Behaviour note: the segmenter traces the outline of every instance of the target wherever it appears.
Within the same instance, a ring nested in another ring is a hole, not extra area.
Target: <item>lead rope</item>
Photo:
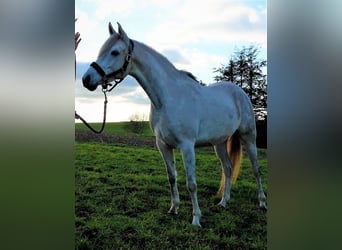
[[[106,118],[107,102],[107,97],[106,92],[109,91],[105,88],[103,88],[102,91],[103,92],[105,97],[104,104],[104,109],[103,122],[100,130],[96,130],[92,127],[91,127],[89,123],[87,123],[80,115],[79,116],[75,110],[75,119],[79,119],[93,132],[97,134],[99,134],[103,132],[105,126]]]
[[[127,67],[131,59],[131,55],[134,48],[134,44],[132,40],[130,40],[131,51],[129,53],[126,57],[125,62],[121,69],[114,72],[108,75],[106,75],[102,68],[95,62],[94,61],[91,65],[104,79],[103,78],[102,88],[102,92],[103,92],[105,97],[104,106],[104,113],[102,126],[100,130],[98,131],[91,127],[89,123],[87,123],[75,110],[75,119],[79,119],[93,132],[97,134],[99,134],[103,132],[105,126],[106,118],[107,99],[106,92],[109,92],[113,90],[119,83],[123,81],[124,77],[122,77],[118,79],[114,79],[115,84],[111,85],[113,84],[109,83],[107,77],[111,75],[114,75],[118,73],[124,73],[127,69]],[[108,86],[111,86],[108,91]],[[75,66],[76,68],[76,63]]]

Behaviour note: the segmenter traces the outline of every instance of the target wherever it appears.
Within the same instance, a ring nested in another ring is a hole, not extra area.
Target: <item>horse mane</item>
[[[153,48],[141,42],[134,40],[134,43],[141,45],[144,49],[144,50],[148,51],[153,54],[157,59],[158,57],[159,63],[160,63],[167,67],[169,67],[176,71],[178,71],[177,70],[173,64],[169,61],[169,59],[159,52],[157,51]]]
[[[185,70],[179,70],[179,71],[192,79],[198,83],[199,83],[198,79],[190,72],[189,72]]]
[[[175,70],[188,77],[195,81],[196,83],[200,83],[199,81],[192,73],[185,70],[178,70],[169,60],[169,59],[162,54],[157,51],[153,48],[141,42],[136,41],[134,40],[135,43],[138,44],[142,45],[144,48],[152,53],[158,58],[159,58],[159,63],[161,63],[165,65],[167,65],[174,70]]]

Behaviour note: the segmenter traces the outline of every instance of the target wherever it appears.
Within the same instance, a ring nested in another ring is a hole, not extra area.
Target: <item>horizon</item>
[[[209,4],[192,0],[180,1],[165,0],[160,2],[152,0],[137,3],[132,0],[123,2],[106,0],[102,1],[76,0],[75,5],[75,30],[81,33],[81,41],[76,52],[75,110],[86,120],[90,122],[103,122],[103,94],[98,90],[91,92],[84,88],[82,83],[81,78],[91,62],[96,60],[97,54],[101,46],[108,37],[108,22],[112,22],[114,28],[117,32],[116,22],[120,22],[127,35],[132,39],[143,43],[151,47],[166,57],[177,69],[189,71],[206,84],[215,83],[213,69],[228,63],[230,57],[236,50],[245,46],[255,45],[260,47],[259,58],[267,59],[267,32],[266,28],[267,12],[266,1],[239,1],[213,0]],[[127,76],[112,92],[108,93],[107,116],[107,122],[129,121],[129,117],[135,113],[142,113],[148,116],[150,108],[150,101],[144,91],[133,77]],[[81,122],[75,119],[75,123]]]

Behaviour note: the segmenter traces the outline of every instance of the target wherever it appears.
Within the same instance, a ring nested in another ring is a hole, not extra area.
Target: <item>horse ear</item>
[[[118,29],[120,37],[126,44],[129,44],[129,39],[127,35],[123,29],[119,22],[117,23],[118,25]]]
[[[109,31],[110,35],[114,35],[112,34],[116,33],[110,21],[109,23]]]

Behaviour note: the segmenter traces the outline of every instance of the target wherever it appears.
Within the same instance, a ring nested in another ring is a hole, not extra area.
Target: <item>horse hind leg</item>
[[[246,152],[250,160],[252,167],[253,172],[255,177],[258,189],[258,192],[259,204],[261,208],[266,210],[267,209],[266,202],[266,197],[264,193],[261,181],[261,174],[259,168],[259,166],[257,160],[257,155],[256,138],[255,133],[244,133],[246,134],[241,134],[241,138],[243,143],[245,147]]]
[[[220,190],[218,192],[219,195],[222,195],[222,198],[218,205],[225,207],[230,198],[230,185],[231,167],[231,163],[229,159],[226,146],[226,141],[225,143],[216,145],[214,147],[216,154],[220,161],[222,169],[222,180],[220,181],[224,183],[223,186],[221,182],[221,184]]]
[[[164,163],[166,167],[168,178],[170,186],[171,196],[171,207],[169,211],[170,214],[176,214],[178,213],[179,203],[180,203],[179,194],[177,186],[176,172],[173,153],[173,149],[168,146],[161,141],[157,139],[157,146],[161,154],[164,161]]]

